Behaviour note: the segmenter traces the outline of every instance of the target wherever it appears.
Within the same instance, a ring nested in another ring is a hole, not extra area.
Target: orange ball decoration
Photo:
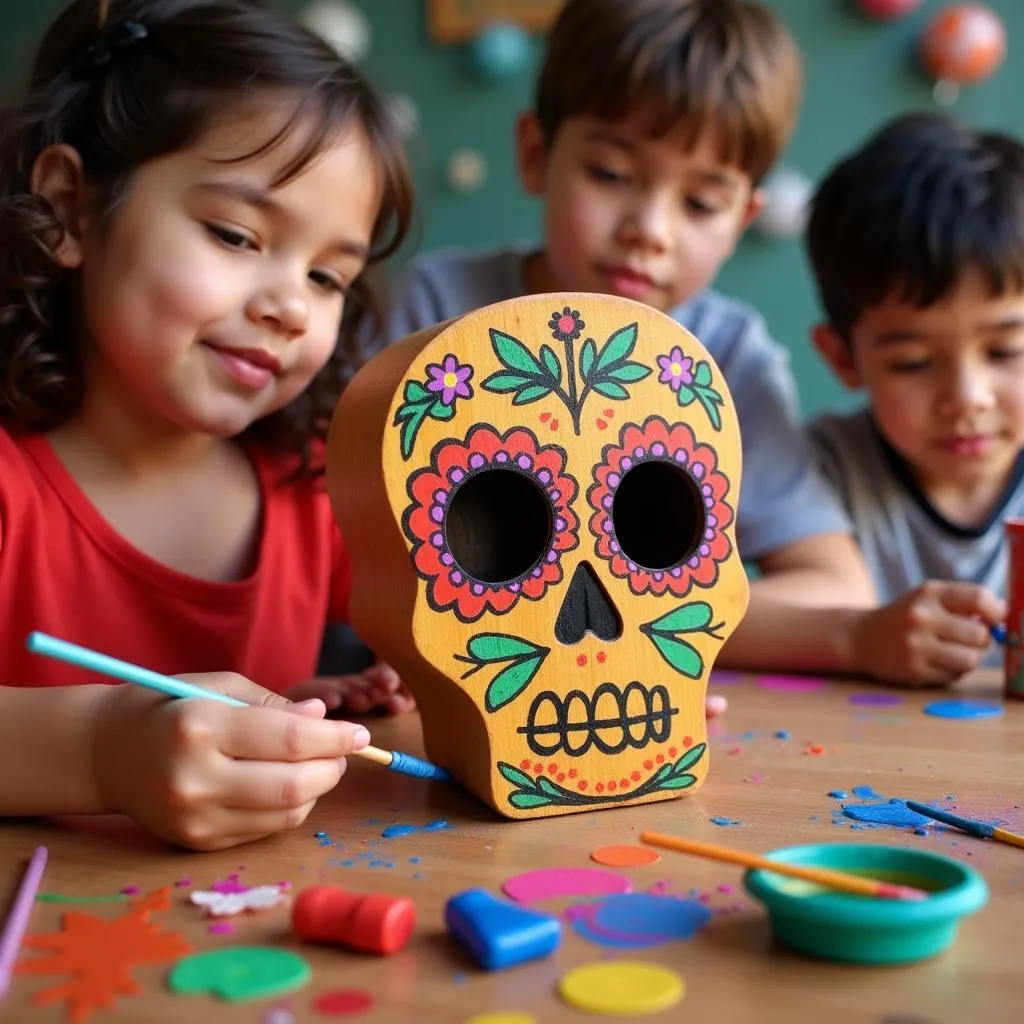
[[[926,69],[936,80],[964,85],[979,82],[989,77],[1000,65],[1006,53],[1006,32],[1001,20],[995,12],[985,5],[977,3],[961,3],[951,5],[938,13],[926,30],[921,43],[921,56]]]

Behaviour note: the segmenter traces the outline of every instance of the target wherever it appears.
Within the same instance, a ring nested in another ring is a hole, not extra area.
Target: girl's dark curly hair
[[[18,105],[0,113],[0,419],[38,432],[53,429],[73,415],[81,403],[84,385],[74,313],[77,275],[61,268],[54,255],[64,231],[49,203],[30,189],[34,159],[48,145],[65,143],[79,152],[87,180],[95,190],[100,217],[111,216],[140,165],[191,145],[231,104],[251,103],[261,90],[295,96],[294,115],[270,147],[300,128],[305,143],[279,176],[281,184],[298,174],[344,127],[359,123],[379,161],[383,201],[372,233],[370,263],[387,258],[403,243],[412,218],[412,186],[400,138],[388,111],[362,75],[316,35],[285,16],[266,10],[255,0],[74,0],[48,30],[37,53],[26,95]],[[246,433],[265,445],[299,454],[308,469],[312,442],[324,437],[341,388],[358,363],[360,323],[371,307],[365,282],[359,278],[350,290],[335,352],[307,390],[287,407],[253,424]],[[143,24],[146,38],[126,47],[125,21]]]

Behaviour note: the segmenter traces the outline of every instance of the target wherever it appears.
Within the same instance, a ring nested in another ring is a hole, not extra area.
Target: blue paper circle
[[[1004,707],[1000,704],[981,701],[948,699],[932,702],[924,707],[924,713],[931,715],[951,719],[967,719],[992,717],[1004,714]]]
[[[588,940],[614,948],[645,948],[660,945],[675,940],[689,938],[705,927],[712,917],[711,910],[697,901],[644,893],[614,894],[570,916],[572,926],[577,933]]]

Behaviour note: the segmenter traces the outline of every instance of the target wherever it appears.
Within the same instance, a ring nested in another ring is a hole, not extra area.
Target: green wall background
[[[420,134],[410,142],[423,215],[422,249],[454,245],[496,245],[538,237],[539,219],[536,203],[520,194],[513,167],[512,132],[516,113],[531,101],[532,67],[511,80],[488,84],[474,77],[462,49],[436,45],[428,38],[424,0],[352,0],[368,15],[374,40],[364,68],[384,90],[413,97],[420,114]],[[840,155],[888,117],[906,110],[935,108],[929,79],[917,69],[916,42],[928,19],[946,5],[946,0],[927,0],[914,14],[893,23],[875,22],[859,14],[852,0],[765,0],[791,28],[806,57],[807,93],[797,134],[784,160],[815,179]],[[816,301],[799,241],[772,241],[751,231],[720,276],[717,286],[761,308],[775,337],[790,349],[805,413],[854,402],[822,367],[807,340],[816,315]],[[1024,134],[1024,1],[988,0],[1004,21],[1010,40],[1009,55],[993,79],[963,91],[951,111],[973,124]],[[0,83],[9,86],[23,73],[40,31],[64,4],[55,0],[37,0],[33,5],[6,6],[0,16]],[[469,195],[456,194],[445,182],[445,164],[453,151],[466,147],[480,151],[488,163],[485,186]],[[278,0],[284,9],[298,10],[301,0]],[[533,63],[539,57],[541,40],[534,40]]]

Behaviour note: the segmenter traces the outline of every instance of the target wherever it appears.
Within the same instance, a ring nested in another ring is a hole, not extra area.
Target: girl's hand
[[[241,708],[206,699],[171,699],[130,684],[113,686],[94,719],[94,765],[104,804],[127,814],[164,839],[203,851],[225,848],[298,826],[305,820],[318,798],[336,785],[345,770],[345,756],[369,744],[367,729],[346,722],[325,720],[325,705],[317,700],[298,705],[231,672],[181,676],[190,682],[234,696],[254,706]]]
[[[303,700],[313,698],[323,701],[329,714],[344,712],[348,714],[363,715],[379,708],[389,714],[399,714],[416,707],[413,697],[394,669],[382,662],[368,668],[359,674],[315,678],[291,688],[287,693],[290,700]]]
[[[913,686],[949,684],[978,667],[991,641],[989,626],[1001,624],[1005,616],[1005,602],[986,588],[972,583],[933,580],[925,583],[890,605],[864,613],[855,629],[855,662],[859,669],[877,678]]]

